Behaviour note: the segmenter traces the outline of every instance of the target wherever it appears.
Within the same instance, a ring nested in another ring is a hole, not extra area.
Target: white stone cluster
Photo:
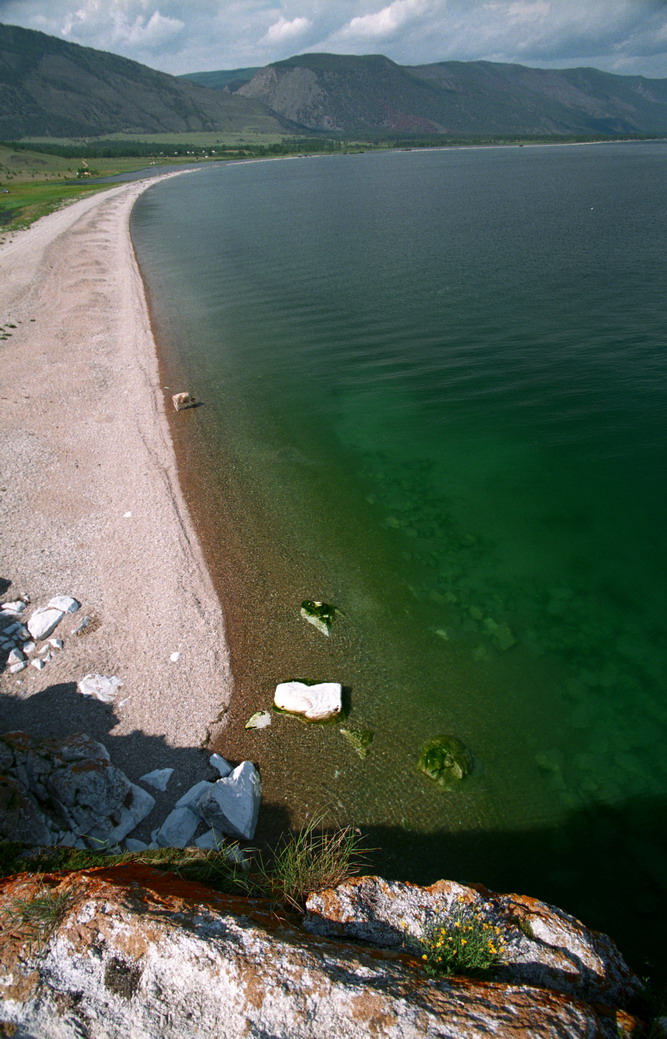
[[[51,636],[66,616],[76,613],[82,605],[70,595],[55,595],[45,606],[37,606],[28,617],[30,600],[27,596],[21,596],[14,600],[0,603],[0,653],[6,656],[6,665],[11,673],[17,673],[26,669],[30,665],[40,672],[64,646],[62,638]],[[90,622],[85,617],[71,634],[76,633]]]

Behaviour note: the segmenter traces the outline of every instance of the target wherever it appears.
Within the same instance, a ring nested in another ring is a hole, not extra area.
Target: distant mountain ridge
[[[358,131],[493,134],[622,134],[667,132],[667,80],[615,75],[590,68],[555,70],[486,62],[444,62],[405,68],[380,55],[358,56],[306,54],[266,66],[238,89],[237,94],[266,103],[272,110],[313,131]]]
[[[443,62],[405,68],[381,55],[304,54],[257,69],[252,68],[171,76],[118,56],[16,26],[0,25],[0,140],[18,140],[28,137],[93,137],[108,134],[139,134],[201,132],[289,134],[326,133],[393,135],[483,134],[494,135],[610,135],[667,133],[667,80],[614,75],[590,68],[553,70],[487,62]]]
[[[110,133],[215,132],[253,131],[277,134],[295,131],[284,118],[269,111],[261,101],[205,88],[109,53],[79,46],[49,35],[11,25],[0,25],[0,139],[10,140],[30,136],[93,136]]]

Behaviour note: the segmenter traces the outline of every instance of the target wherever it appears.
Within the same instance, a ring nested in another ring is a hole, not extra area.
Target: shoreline
[[[139,180],[77,202],[39,220],[0,246],[0,323],[10,335],[1,344],[5,388],[0,415],[0,455],[5,485],[0,494],[0,519],[3,529],[2,600],[28,594],[33,608],[57,594],[73,595],[93,622],[83,636],[71,637],[72,622],[56,633],[66,643],[41,672],[33,668],[0,677],[0,715],[3,731],[21,728],[46,737],[85,731],[108,746],[114,762],[133,779],[152,768],[178,763],[179,786],[200,775],[208,735],[228,709],[233,687],[223,613],[181,488],[147,296],[131,238],[129,219],[136,198],[161,178]],[[81,697],[74,683],[90,672],[119,676],[124,685],[111,706]]]

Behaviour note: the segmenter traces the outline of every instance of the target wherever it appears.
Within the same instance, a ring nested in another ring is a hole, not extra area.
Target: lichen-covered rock
[[[499,1039],[626,1039],[642,1024],[621,1009],[595,1006],[559,992],[528,984],[483,982],[460,978],[436,981],[426,978],[418,960],[400,953],[307,934],[293,915],[279,913],[270,902],[223,895],[142,866],[132,865],[36,879],[26,875],[0,882],[0,916],[9,921],[0,950],[0,1020],[40,1039],[79,1039],[83,1035],[117,1039],[266,1039],[453,1039],[487,1035]],[[6,912],[20,899],[25,903],[43,897],[59,898],[60,919],[41,932],[39,944],[13,925]]]
[[[354,878],[333,889],[311,894],[307,901],[308,915],[303,925],[312,933],[363,940],[380,946],[408,950],[430,924],[453,916],[464,907],[502,928],[506,949],[503,964],[496,974],[497,980],[537,985],[590,1001],[626,1007],[642,989],[639,980],[629,969],[615,945],[607,936],[590,930],[574,917],[537,899],[512,894],[499,896],[483,888],[442,880],[429,887],[374,877]]]
[[[462,741],[456,737],[448,735],[440,735],[430,740],[422,747],[417,764],[417,768],[444,789],[448,790],[453,788],[473,770],[473,756]]]
[[[41,739],[19,731],[0,736],[0,767],[7,791],[9,782],[15,786],[14,800],[8,799],[8,807],[20,797],[20,811],[0,813],[0,836],[6,839],[16,839],[35,846],[56,844],[58,834],[67,831],[76,837],[86,837],[95,846],[120,840],[144,819],[155,804],[153,797],[130,782],[123,772],[111,764],[107,748],[84,733],[59,739]]]

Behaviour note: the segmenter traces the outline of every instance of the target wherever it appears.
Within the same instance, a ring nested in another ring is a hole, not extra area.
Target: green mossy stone
[[[374,738],[374,732],[370,730],[359,729],[355,728],[340,728],[340,733],[352,746],[358,754],[360,758],[365,759],[368,754],[370,745]]]
[[[474,762],[472,755],[461,740],[456,737],[447,735],[439,735],[428,742],[422,747],[416,768],[445,790],[452,789],[472,771]]]
[[[339,611],[336,607],[329,604],[317,601],[306,600],[301,603],[301,616],[307,621],[317,628],[323,634],[329,636],[336,615]]]

